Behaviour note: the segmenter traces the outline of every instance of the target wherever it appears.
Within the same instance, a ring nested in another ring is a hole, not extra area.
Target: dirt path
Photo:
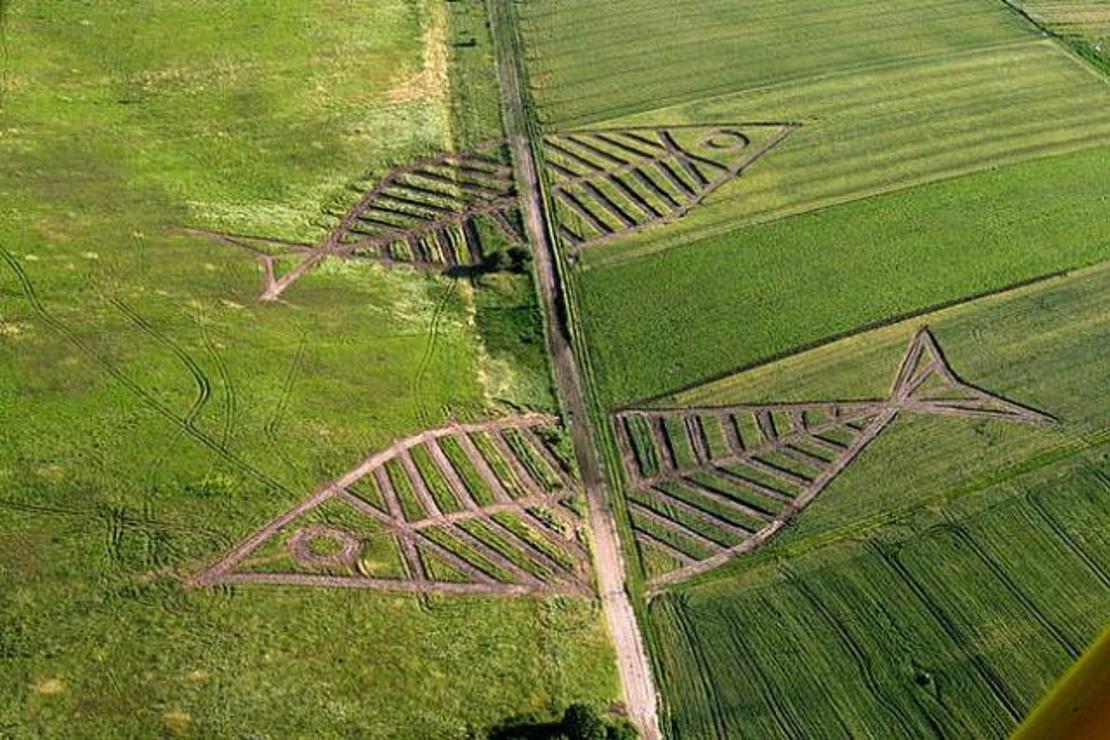
[[[604,481],[591,433],[588,408],[572,347],[563,292],[558,272],[556,248],[546,227],[543,198],[528,123],[513,9],[507,0],[487,0],[502,96],[503,118],[516,171],[524,224],[534,251],[535,274],[547,319],[547,340],[557,392],[564,406],[587,498],[598,588],[615,649],[628,713],[646,740],[661,738],[656,707],[657,699],[650,666],[636,618],[625,588],[625,567],[614,516],[607,502]]]

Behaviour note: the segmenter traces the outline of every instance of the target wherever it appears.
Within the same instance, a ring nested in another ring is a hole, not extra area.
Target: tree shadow
[[[541,722],[532,717],[515,717],[504,721],[491,730],[488,735],[488,740],[553,740],[564,737],[562,722]]]

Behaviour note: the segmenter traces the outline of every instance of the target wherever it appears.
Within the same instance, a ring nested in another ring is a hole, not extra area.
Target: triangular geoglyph
[[[402,440],[368,459],[261,528],[191,581],[200,586],[233,583],[272,583],[366,588],[395,591],[521,595],[590,592],[587,550],[581,541],[576,482],[545,436],[556,420],[536,414],[474,424],[453,424]]]
[[[548,134],[543,140],[543,150],[563,246],[572,251],[680,218],[722,185],[742,175],[744,170],[785,139],[798,125],[781,123],[740,123],[713,125],[687,125],[593,129]]]

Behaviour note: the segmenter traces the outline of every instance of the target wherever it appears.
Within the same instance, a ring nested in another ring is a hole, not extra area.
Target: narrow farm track
[[[657,694],[643,640],[626,588],[625,566],[614,516],[607,500],[604,480],[591,433],[589,411],[582,382],[571,343],[571,331],[565,294],[561,284],[555,240],[548,230],[540,174],[525,96],[519,38],[514,9],[509,0],[487,0],[502,100],[503,118],[515,171],[525,229],[533,248],[536,280],[546,316],[546,336],[557,392],[565,411],[587,499],[598,589],[617,656],[618,667],[629,715],[646,740],[661,739],[657,710]]]

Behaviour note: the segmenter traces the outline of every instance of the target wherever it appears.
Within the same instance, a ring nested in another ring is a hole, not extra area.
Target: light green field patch
[[[197,736],[466,737],[520,712],[553,713],[574,700],[612,701],[618,692],[611,648],[597,609],[585,599],[416,598],[410,595],[259,584],[200,589],[185,583],[263,525],[394,441],[448,421],[494,417],[478,378],[484,340],[463,292],[445,278],[336,260],[308,275],[278,303],[259,303],[260,267],[240,250],[179,231],[191,225],[315,240],[359,193],[347,185],[460,139],[498,135],[493,68],[481,69],[490,41],[467,1],[473,46],[453,47],[457,2],[167,2],[0,2],[0,483],[0,734],[117,736],[154,737],[185,724]],[[422,75],[445,51],[448,67],[466,64],[470,89],[486,86],[463,126],[454,120],[460,99]],[[546,369],[504,331],[495,349],[535,398],[545,398]],[[355,568],[394,577],[400,564],[389,538],[369,537]],[[278,541],[256,566],[273,571],[290,552]],[[526,284],[505,302],[528,315]],[[368,484],[361,492],[374,504],[384,504]],[[490,296],[483,305],[492,312],[505,305]]]

